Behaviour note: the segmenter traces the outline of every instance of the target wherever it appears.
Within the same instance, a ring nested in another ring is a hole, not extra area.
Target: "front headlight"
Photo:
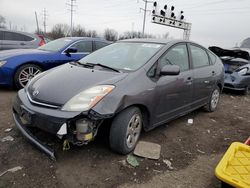
[[[6,63],[8,62],[3,60],[1,61],[0,59],[0,67],[1,67]]]
[[[69,100],[62,108],[63,111],[86,111],[93,107],[95,105],[105,96],[112,91],[115,87],[116,86],[110,85],[98,85],[100,86],[95,86],[79,93]]]
[[[248,70],[248,68],[244,68],[238,71],[239,76],[240,74],[241,76],[246,74]]]

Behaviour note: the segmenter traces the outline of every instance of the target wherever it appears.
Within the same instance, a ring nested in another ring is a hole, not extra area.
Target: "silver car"
[[[0,29],[0,50],[19,49],[27,49],[36,48],[46,43],[47,39],[45,38],[41,35],[33,34],[24,32],[14,31],[4,29]]]

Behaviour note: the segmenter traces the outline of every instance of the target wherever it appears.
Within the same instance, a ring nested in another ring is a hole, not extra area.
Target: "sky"
[[[184,11],[185,21],[192,23],[191,36],[189,39],[207,47],[214,45],[226,48],[233,47],[240,44],[242,40],[250,36],[250,0],[157,0],[158,4],[158,8],[162,8],[165,4],[169,7],[174,5],[176,14],[182,10]],[[120,33],[127,31],[142,31],[143,13],[139,8],[144,8],[145,4],[143,0],[75,0],[74,4],[73,23],[75,26],[79,24],[87,29],[97,30],[98,34],[102,34],[106,28],[114,29]],[[33,33],[36,29],[35,10],[38,16],[39,27],[43,29],[43,10],[46,9],[48,16],[46,20],[47,25],[46,30],[49,31],[56,23],[64,23],[70,25],[70,15],[69,6],[70,0],[0,0],[0,4],[1,10],[0,15],[6,18],[6,24],[7,28],[15,29]],[[151,23],[151,11],[147,12],[146,21],[145,33],[152,34],[160,36],[168,32],[171,38],[179,39],[183,37],[183,30],[178,29]],[[148,10],[153,10],[153,3],[148,3]]]

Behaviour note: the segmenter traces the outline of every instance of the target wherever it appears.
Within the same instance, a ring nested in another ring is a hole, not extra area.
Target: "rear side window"
[[[203,67],[204,66],[208,66],[209,64],[209,59],[207,54],[206,51],[199,47],[192,45],[190,45],[190,49],[192,58],[193,66],[195,68]]]
[[[18,41],[32,41],[33,39],[34,38],[18,33],[17,33],[5,31],[4,34],[4,38],[3,40]]]
[[[208,52],[209,56],[212,64],[215,64],[216,60],[216,56],[209,51]]]
[[[95,43],[96,49],[97,50],[104,47],[108,45],[107,43],[103,42],[96,41]]]
[[[72,45],[71,47],[73,47],[77,49],[77,53],[92,52],[92,41],[81,41],[79,42],[78,42]]]
[[[178,65],[180,67],[180,71],[185,71],[189,69],[189,64],[187,48],[185,44],[182,44],[175,46],[170,49],[159,61],[160,68],[166,65]]]

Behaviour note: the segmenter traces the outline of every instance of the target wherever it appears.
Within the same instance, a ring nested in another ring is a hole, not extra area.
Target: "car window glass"
[[[33,38],[19,33],[10,32],[6,31],[5,33],[4,31],[4,40],[19,41],[29,41],[33,40]]]
[[[46,44],[41,46],[38,48],[39,50],[50,51],[55,52],[60,50],[71,43],[72,41],[71,39],[65,38],[59,38],[61,39],[54,40]]]
[[[205,50],[204,50],[199,47],[192,45],[190,45],[191,54],[192,58],[193,66],[195,68],[206,66],[210,65],[209,64],[209,61],[208,56]]]
[[[2,31],[0,31],[0,40],[4,40],[3,39],[4,32]]]
[[[101,64],[117,69],[125,70],[128,71],[132,71],[137,69],[143,65],[162,48],[162,44],[151,43],[133,42],[119,42],[107,46],[96,51],[80,60],[80,62],[84,64],[84,63]]]
[[[180,71],[185,71],[189,69],[189,65],[188,56],[187,48],[185,44],[180,44],[182,45],[178,45],[170,49],[159,61],[159,66],[162,67],[166,65],[178,65],[180,67]]]
[[[81,41],[79,42],[78,42],[72,45],[71,47],[76,48],[78,53],[85,52],[92,52],[92,41]]]
[[[108,45],[107,43],[96,41],[95,43],[96,47],[96,51],[97,50]]]
[[[210,52],[208,51],[209,56],[211,60],[211,62],[213,65],[216,61],[216,56]]]

